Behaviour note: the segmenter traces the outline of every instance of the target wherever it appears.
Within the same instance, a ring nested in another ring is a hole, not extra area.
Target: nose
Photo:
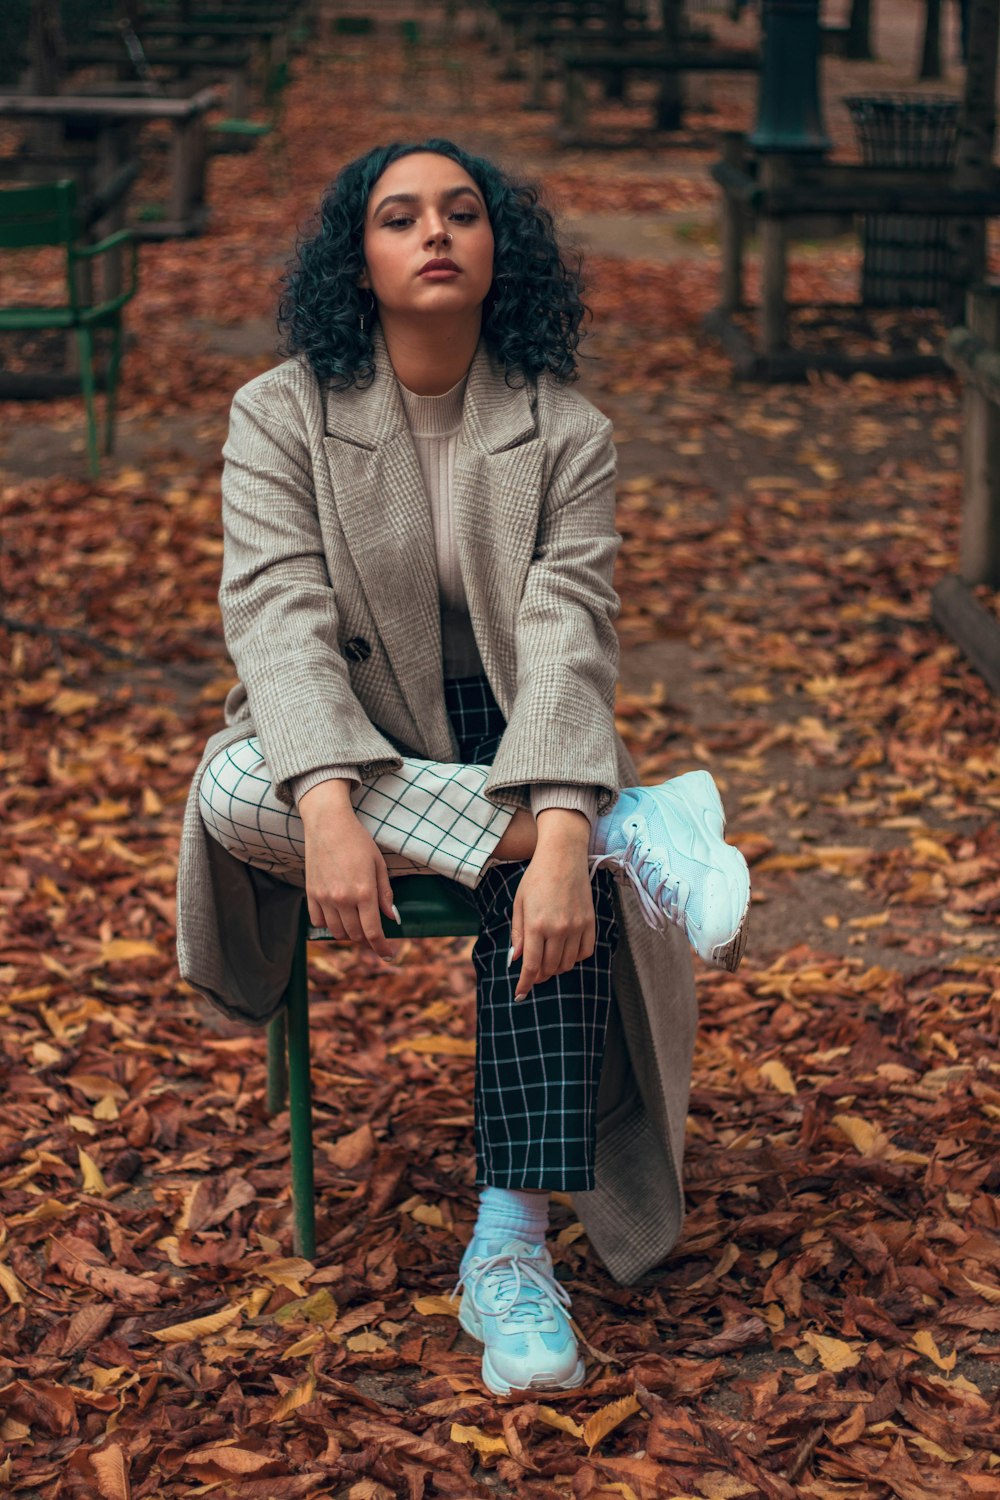
[[[425,243],[429,246],[451,242],[451,235],[439,213],[435,211],[430,214]]]

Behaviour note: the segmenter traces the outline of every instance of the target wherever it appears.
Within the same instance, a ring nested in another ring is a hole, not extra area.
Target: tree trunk
[[[918,75],[919,80],[937,79],[942,76],[941,41],[941,0],[925,0],[925,22],[921,58]]]
[[[41,95],[57,94],[64,69],[65,52],[61,28],[59,0],[32,0],[29,29],[30,92]]]
[[[874,0],[852,0],[846,46],[846,54],[848,58],[856,60],[871,60],[873,56],[871,41],[872,12]]]
[[[996,119],[997,60],[1000,40],[1000,13],[995,0],[971,0],[969,20],[969,55],[959,127],[953,180],[957,188],[974,190],[987,187],[991,176]],[[986,269],[986,219],[955,220],[950,236],[952,248],[952,294],[948,310],[952,322],[960,323],[963,316],[965,295],[968,288],[984,277]]]
[[[682,129],[683,123],[685,92],[683,72],[673,72],[662,75],[658,95],[655,114],[655,128],[666,131]],[[684,0],[660,0],[661,10],[661,22],[664,35],[665,50],[669,52],[679,49],[684,29]]]
[[[28,92],[40,95],[54,95],[59,93],[65,66],[65,51],[61,25],[59,0],[32,0],[29,25],[28,52]],[[25,132],[26,141],[32,151],[42,154],[51,154],[58,150],[61,143],[61,128],[58,121],[43,119],[29,122]]]
[[[606,27],[607,40],[612,47],[625,45],[625,13],[624,0],[610,0],[606,13],[607,18]],[[626,98],[626,90],[625,75],[623,71],[610,70],[603,78],[604,95],[606,99],[624,102]]]

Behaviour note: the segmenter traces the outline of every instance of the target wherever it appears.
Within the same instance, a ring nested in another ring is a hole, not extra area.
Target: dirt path
[[[843,545],[873,519],[869,496],[885,472],[950,474],[950,526],[954,529],[960,435],[954,388],[945,383],[914,396],[900,386],[862,389],[860,402],[839,403],[833,386],[760,389],[732,385],[724,360],[679,305],[677,328],[662,311],[655,331],[667,364],[651,379],[628,380],[630,359],[647,357],[650,335],[633,303],[621,302],[617,281],[662,305],[677,278],[693,278],[696,295],[711,293],[717,263],[716,194],[706,172],[713,153],[687,140],[663,140],[650,152],[558,151],[545,142],[544,117],[522,117],[520,158],[553,192],[565,234],[595,268],[599,295],[582,388],[615,419],[623,493],[642,485],[666,511],[723,522],[768,486],[790,497],[822,493],[825,505],[814,518],[804,503],[801,540],[820,550]],[[649,761],[645,779],[708,762],[725,788],[731,835],[769,853],[755,883],[753,954],[766,966],[802,939],[826,952],[913,970],[932,947],[946,960],[962,956],[961,931],[942,931],[934,909],[887,915],[860,855],[810,859],[809,849],[867,848],[873,858],[901,859],[914,838],[914,826],[891,826],[892,810],[868,814],[847,749],[802,750],[821,703],[795,678],[768,686],[764,664],[720,629],[676,629],[660,640],[623,639],[621,689],[640,696],[663,690],[671,756]],[[210,404],[190,410],[124,409],[118,428],[117,471],[157,474],[174,484],[217,474],[228,392],[217,387]],[[74,402],[17,411],[0,442],[8,476],[30,480],[59,472],[70,478],[84,476],[83,433]],[[799,594],[803,563],[788,552],[740,557],[736,576],[712,576],[712,537],[705,535],[700,576],[753,619],[755,643],[780,633]],[[828,119],[840,149],[848,139],[839,96],[850,89],[908,83],[916,41],[912,7],[885,0],[878,10],[877,62],[862,65],[826,60]],[[182,312],[177,336],[231,372],[229,389],[277,359],[273,315],[263,306],[252,317]],[[915,808],[925,838],[977,833],[983,813]],[[719,89],[727,116],[745,119],[753,104],[750,81],[737,77]],[[510,156],[510,141],[480,121],[475,145]],[[843,251],[820,243],[799,252],[807,268]],[[672,563],[670,537],[661,536],[664,599],[669,603]],[[766,751],[751,758],[733,747],[768,740]],[[284,262],[280,246],[266,255],[274,269]],[[933,497],[916,510],[930,526]],[[229,174],[240,167],[220,160],[212,171]],[[890,620],[883,633],[891,650],[894,628]],[[174,253],[201,254],[194,242]],[[137,334],[130,362],[142,357]],[[145,285],[156,275],[153,251]]]

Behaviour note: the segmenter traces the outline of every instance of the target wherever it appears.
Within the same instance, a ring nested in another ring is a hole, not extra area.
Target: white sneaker
[[[453,1295],[464,1285],[459,1314],[461,1328],[483,1344],[482,1379],[492,1393],[506,1397],[514,1391],[567,1390],[582,1384],[586,1370],[568,1316],[570,1298],[554,1276],[552,1259],[545,1244],[531,1245],[515,1239],[504,1244],[501,1252],[490,1256],[467,1255]]]
[[[699,769],[656,786],[625,788],[608,815],[604,851],[589,855],[591,877],[597,868],[609,866],[635,887],[648,925],[661,931],[668,921],[682,928],[699,957],[731,971],[737,970],[745,948],[750,906],[750,879],[747,864],[739,850],[724,841],[725,816],[718,790],[710,773]]]

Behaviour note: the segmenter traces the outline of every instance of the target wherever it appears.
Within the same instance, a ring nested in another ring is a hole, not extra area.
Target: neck
[[[399,383],[415,394],[430,396],[445,394],[469,371],[481,333],[481,310],[477,308],[472,312],[446,319],[442,318],[413,320],[402,319],[380,310],[380,322],[389,358]]]

